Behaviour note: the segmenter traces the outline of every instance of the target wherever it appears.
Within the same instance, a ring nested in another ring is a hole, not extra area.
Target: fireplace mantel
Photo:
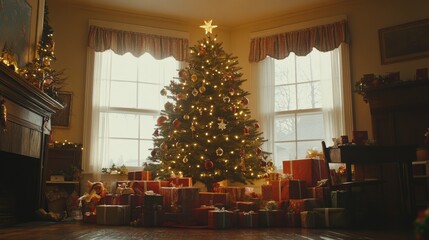
[[[3,171],[0,177],[0,199],[0,203],[9,202],[13,203],[13,212],[11,209],[12,218],[17,222],[29,220],[34,216],[34,211],[42,205],[42,175],[43,171],[45,150],[47,150],[48,136],[51,130],[50,117],[57,111],[63,108],[61,104],[50,97],[32,85],[8,67],[0,63],[0,98],[6,108],[6,126],[0,126],[0,161]],[[0,210],[8,208],[0,206]],[[19,187],[20,190],[14,190]],[[20,193],[26,191],[28,193]]]

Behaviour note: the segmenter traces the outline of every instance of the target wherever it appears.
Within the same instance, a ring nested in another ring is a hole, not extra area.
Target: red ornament
[[[176,97],[178,101],[179,100],[183,100],[186,99],[186,95],[182,93],[178,93]]]
[[[247,127],[244,127],[243,132],[244,135],[249,135],[249,131]]]
[[[153,134],[153,136],[158,137],[159,135],[159,129],[158,128],[156,129],[155,130]]]
[[[179,71],[179,77],[187,79],[189,77],[189,73],[185,70],[184,71],[183,69]]]
[[[233,113],[236,113],[236,107],[235,106],[231,106],[230,109]]]
[[[262,153],[262,149],[261,148],[257,148],[256,150],[256,154],[259,155]]]
[[[255,123],[254,125],[255,129],[259,129],[260,127],[259,123]]]
[[[260,166],[263,167],[267,166],[267,162],[261,160],[260,162]]]
[[[214,165],[213,161],[209,160],[206,160],[205,163],[205,165],[204,165],[207,170],[211,169],[215,166]]]
[[[241,102],[243,105],[247,105],[249,102],[248,98],[244,97],[243,98]]]
[[[205,55],[206,53],[207,52],[203,49],[202,49],[199,51],[199,55]]]
[[[173,121],[173,126],[177,128],[177,126],[178,128],[181,124],[180,120],[176,119]]]
[[[157,120],[157,125],[160,126],[163,124],[164,124],[164,122],[168,119],[164,116],[160,116]]]

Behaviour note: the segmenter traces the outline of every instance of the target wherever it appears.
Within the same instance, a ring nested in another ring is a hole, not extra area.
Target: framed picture
[[[38,42],[42,33],[43,24],[44,6],[45,0],[16,0],[14,1],[2,1],[2,8],[0,11],[0,32],[3,32],[0,36],[0,51],[7,51],[14,55],[18,65],[18,67],[22,67],[33,60]]]
[[[385,64],[407,60],[428,57],[429,55],[429,19],[426,19],[390,27],[380,29],[379,32],[380,49],[381,57],[381,64]]]
[[[61,127],[66,128],[70,127],[71,112],[72,106],[71,107],[72,101],[72,93],[70,92],[60,92],[59,91],[58,96],[62,101],[63,106],[64,104],[64,108],[53,115],[51,121],[52,126],[57,127]]]

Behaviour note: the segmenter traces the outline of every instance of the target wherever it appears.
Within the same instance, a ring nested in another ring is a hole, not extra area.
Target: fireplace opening
[[[0,151],[0,160],[2,171],[0,175],[0,226],[12,225],[16,223],[31,221],[35,219],[35,211],[40,207],[41,175],[41,160],[36,158]]]

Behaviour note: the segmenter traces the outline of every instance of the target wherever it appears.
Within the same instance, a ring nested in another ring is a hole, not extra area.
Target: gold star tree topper
[[[205,25],[201,25],[200,27],[205,29],[205,34],[209,33],[211,34],[213,29],[217,27],[217,25],[212,25],[212,20],[208,21],[204,21]]]

